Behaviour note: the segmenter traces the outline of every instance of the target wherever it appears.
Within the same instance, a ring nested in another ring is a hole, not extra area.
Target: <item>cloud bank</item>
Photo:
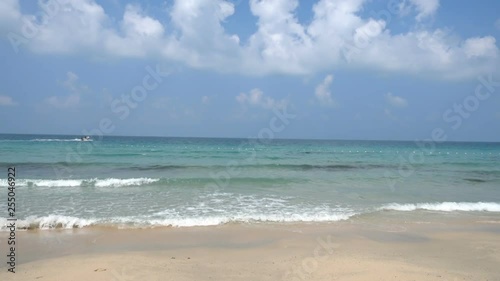
[[[381,11],[373,11],[366,17],[360,16],[367,5],[367,0],[319,0],[313,6],[311,19],[304,24],[297,19],[298,0],[249,0],[250,11],[256,18],[256,31],[246,40],[242,41],[238,35],[228,33],[224,26],[225,21],[234,14],[237,7],[228,0],[175,0],[162,19],[147,14],[139,5],[127,5],[121,18],[116,20],[100,5],[93,0],[57,0],[39,1],[39,16],[22,13],[18,0],[0,0],[0,31],[5,33],[14,50],[21,51],[25,48],[32,52],[42,54],[88,55],[94,57],[127,58],[154,58],[180,63],[193,68],[254,75],[278,74],[307,75],[345,67],[371,69],[377,71],[400,72],[449,79],[471,78],[483,73],[495,71],[499,61],[499,51],[494,36],[483,36],[461,39],[444,28],[428,29],[422,23],[436,15],[439,8],[439,0],[418,0],[402,1],[399,8],[395,10],[390,7]],[[414,26],[406,32],[394,34],[388,27],[389,22],[413,15]]]

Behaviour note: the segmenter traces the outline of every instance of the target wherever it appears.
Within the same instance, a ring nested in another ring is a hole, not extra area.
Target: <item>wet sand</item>
[[[7,272],[5,252],[6,248],[6,233],[0,233],[2,256],[0,280],[116,280],[292,280],[390,280],[500,280],[500,219],[491,218],[457,219],[448,218],[420,220],[389,216],[376,222],[361,219],[330,224],[303,224],[287,225],[271,224],[227,225],[212,227],[137,229],[121,230],[99,227],[70,230],[19,231],[16,237],[18,241],[16,274]]]

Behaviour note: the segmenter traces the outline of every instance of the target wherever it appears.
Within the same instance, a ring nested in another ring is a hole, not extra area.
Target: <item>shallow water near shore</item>
[[[429,211],[452,216],[480,216],[500,213],[500,143],[426,143],[383,141],[274,140],[267,142],[257,140],[235,139],[128,137],[106,137],[89,142],[80,142],[78,136],[0,135],[1,160],[0,165],[6,176],[0,178],[0,186],[7,187],[7,167],[16,167],[16,212],[19,229],[43,229],[105,226],[120,229],[171,226],[179,227],[206,226],[233,223],[299,223],[352,221],[367,215],[375,219],[389,212],[404,216],[410,213],[417,216]],[[0,216],[0,224],[5,231],[6,217]],[[0,201],[6,200],[7,192],[1,192]]]

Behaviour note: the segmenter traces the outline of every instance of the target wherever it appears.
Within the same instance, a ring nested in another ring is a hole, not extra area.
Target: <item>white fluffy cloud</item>
[[[263,92],[260,89],[257,88],[250,90],[249,94],[245,93],[240,93],[235,99],[242,105],[246,105],[256,107],[260,107],[265,109],[282,108],[286,107],[287,103],[286,99],[278,100],[278,101],[270,97],[265,96]]]
[[[410,0],[411,3],[415,6],[418,13],[416,17],[417,20],[420,21],[426,18],[435,14],[439,6],[439,0]]]
[[[103,38],[105,46],[104,45],[105,52],[111,53],[115,53],[115,55],[137,57],[143,57],[149,54],[158,54],[164,43],[164,27],[159,21],[144,14],[140,7],[135,5],[127,5],[122,20],[120,24],[121,32],[114,32],[111,30],[106,30],[105,32],[97,36]]]
[[[13,106],[18,104],[12,99],[12,97],[4,95],[0,95],[0,106]]]
[[[335,104],[330,91],[330,87],[332,83],[333,79],[333,75],[327,75],[322,82],[318,85],[317,86],[315,90],[315,96],[322,106],[334,106]]]
[[[408,104],[407,100],[401,97],[393,95],[392,93],[388,93],[384,95],[386,100],[391,106],[401,108],[406,107]]]
[[[109,19],[103,8],[92,0],[68,0],[64,1],[46,1],[53,3],[62,3],[55,6],[53,12],[45,13],[45,17],[40,21],[30,15],[25,15],[25,19],[20,25],[20,34],[28,40],[26,44],[28,48],[35,52],[48,53],[67,53],[94,52],[100,52],[105,46],[105,39],[109,36],[105,27],[105,22]],[[44,9],[40,5],[40,13]]]
[[[0,29],[12,31],[7,38],[18,48],[26,47],[33,52],[46,53],[80,53],[102,57],[150,57],[179,62],[195,68],[203,68],[254,75],[264,75],[272,73],[289,74],[312,74],[340,67],[352,67],[426,75],[444,78],[474,77],[481,73],[495,71],[499,61],[497,44],[494,37],[488,36],[459,39],[457,35],[443,29],[427,29],[420,24],[437,13],[440,0],[409,0],[406,5],[416,10],[415,25],[406,32],[395,34],[389,29],[387,19],[364,18],[360,15],[368,0],[318,0],[313,6],[313,17],[305,23],[299,21],[297,17],[298,0],[250,0],[250,11],[256,18],[256,31],[243,43],[238,35],[227,33],[223,23],[236,12],[234,4],[227,0],[175,0],[165,19],[156,19],[148,15],[137,5],[127,5],[122,18],[116,21],[94,0],[79,0],[47,1],[60,4],[42,20],[20,12],[18,0],[0,1]],[[43,1],[39,5],[42,12]]]
[[[496,58],[497,54],[498,54],[498,50],[495,44],[495,37],[490,36],[479,38],[479,37],[467,39],[464,43],[464,52],[468,58],[475,57],[487,57]]]
[[[164,58],[181,62],[196,68],[209,68],[221,71],[228,70],[234,70],[240,63],[240,54],[241,50],[239,37],[234,34],[227,34],[222,25],[223,21],[234,13],[234,4],[228,1],[222,0],[175,0],[170,13],[170,18],[173,24],[174,31],[173,34],[167,37],[167,41],[161,49]]]
[[[133,37],[141,37],[139,36],[157,38],[161,37],[164,31],[162,24],[158,21],[149,17],[142,15],[140,7],[131,5],[127,5],[125,13],[123,17],[123,21],[122,25],[126,35]]]

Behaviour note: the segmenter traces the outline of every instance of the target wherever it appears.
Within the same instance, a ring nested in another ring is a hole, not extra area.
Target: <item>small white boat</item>
[[[83,136],[85,137],[81,137],[81,141],[91,141],[93,140],[89,137],[91,136]]]

